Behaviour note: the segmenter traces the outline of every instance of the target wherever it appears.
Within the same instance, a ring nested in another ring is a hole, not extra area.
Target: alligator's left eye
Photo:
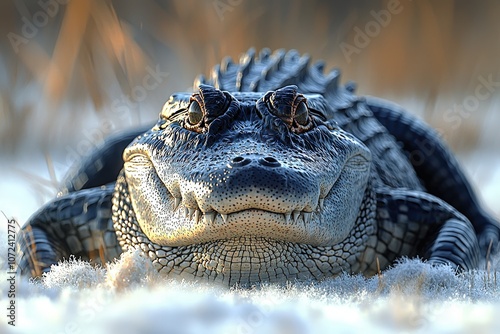
[[[275,91],[266,93],[258,103],[257,109],[261,108],[265,108],[272,114],[280,118],[294,134],[301,134],[312,129],[314,125],[314,122],[310,115],[310,113],[305,96],[297,92],[297,86],[293,85],[286,86]],[[260,104],[263,107],[259,107]]]
[[[200,123],[203,119],[203,112],[199,103],[195,100],[192,100],[190,104],[188,111],[188,122],[192,125],[196,125]]]
[[[307,124],[309,120],[308,113],[308,108],[305,102],[301,101],[298,105],[295,110],[295,114],[294,119],[297,124],[303,126],[307,125]]]

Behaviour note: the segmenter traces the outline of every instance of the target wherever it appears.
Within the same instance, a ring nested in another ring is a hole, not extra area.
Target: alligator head
[[[206,85],[201,85],[195,94],[174,94],[163,108],[159,121],[152,130],[137,138],[124,152],[124,169],[131,203],[137,223],[142,231],[152,243],[171,249],[196,245],[228,247],[243,249],[246,243],[260,241],[308,245],[312,247],[330,247],[342,241],[351,233],[358,218],[369,176],[371,159],[370,152],[362,142],[339,128],[329,117],[331,109],[321,95],[299,93],[295,85],[264,93],[227,93]],[[274,252],[271,246],[266,252]]]

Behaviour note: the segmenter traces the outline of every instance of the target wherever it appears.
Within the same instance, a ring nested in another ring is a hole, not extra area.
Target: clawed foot
[[[497,254],[500,250],[500,227],[498,223],[494,222],[493,223],[484,228],[484,230],[479,233],[478,238],[479,244],[481,251],[482,255],[486,257],[490,257]]]

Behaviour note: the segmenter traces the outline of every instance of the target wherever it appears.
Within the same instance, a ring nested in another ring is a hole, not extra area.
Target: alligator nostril
[[[231,160],[230,165],[234,167],[241,167],[246,165],[250,163],[251,161],[250,159],[239,156],[237,156]]]
[[[258,158],[258,156],[251,156],[247,157],[237,156],[232,159],[228,165],[231,167],[242,167],[252,163],[252,161],[258,162],[258,164],[269,167],[277,167],[281,166],[281,165],[278,160],[270,156]]]
[[[259,161],[262,165],[270,167],[279,167],[281,164],[275,158],[271,157],[263,157],[265,158],[261,158]]]
[[[274,163],[278,162],[275,158],[271,157],[267,157],[263,158],[264,160],[270,163]]]

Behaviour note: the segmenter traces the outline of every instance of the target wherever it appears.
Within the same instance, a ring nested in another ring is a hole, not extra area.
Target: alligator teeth
[[[289,224],[290,222],[291,216],[291,212],[288,212],[284,214],[285,224]]]
[[[304,224],[308,225],[311,219],[312,214],[309,212],[302,212],[302,216],[303,218]]]
[[[293,219],[294,223],[297,223],[298,219],[300,215],[300,211],[298,210],[294,210],[292,214],[293,214]]]
[[[200,210],[196,209],[195,211],[194,218],[195,222],[198,223],[200,222],[202,214]]]
[[[324,207],[324,198],[320,198],[319,201],[319,206],[322,211]]]
[[[214,211],[210,212],[208,212],[204,214],[205,223],[209,224],[213,224],[215,222],[216,214],[218,214]]]
[[[221,214],[222,220],[223,218],[224,223],[227,223],[228,217],[228,215],[226,214]]]
[[[193,219],[193,215],[195,214],[196,209],[190,208],[188,208],[188,216],[191,221]]]
[[[182,200],[180,197],[175,197],[174,200],[173,207],[173,211],[176,211],[178,208]]]

